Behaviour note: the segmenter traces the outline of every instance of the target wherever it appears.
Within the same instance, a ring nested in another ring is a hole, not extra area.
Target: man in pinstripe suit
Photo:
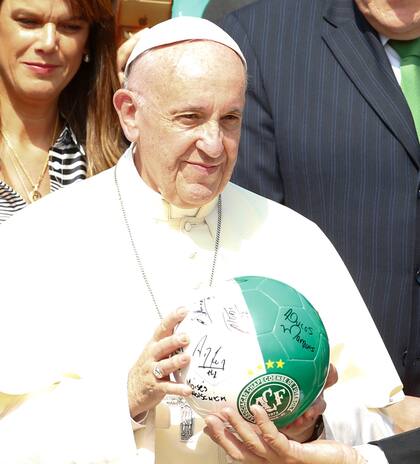
[[[262,0],[224,17],[222,25],[241,46],[249,65],[249,88],[240,150],[234,180],[245,187],[293,208],[317,223],[330,238],[346,263],[369,308],[409,394],[420,396],[420,145],[412,114],[400,87],[400,58],[388,43],[388,39],[410,40],[420,36],[420,0]]]
[[[209,0],[206,7],[203,12],[202,17],[211,21],[215,22],[221,19],[225,15],[248,4],[252,3],[256,0]]]

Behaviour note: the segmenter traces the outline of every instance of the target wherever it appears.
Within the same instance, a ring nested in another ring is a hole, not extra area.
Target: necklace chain
[[[15,157],[10,157],[10,159],[13,165],[13,167],[18,177],[20,183],[28,199],[30,199],[31,198],[30,193],[26,185],[25,181],[22,177],[22,175],[16,162],[14,158]]]
[[[13,156],[10,158],[12,162],[14,168],[25,191],[30,201],[33,202],[41,198],[41,194],[39,190],[40,185],[45,176],[47,170],[49,159],[49,152],[47,155],[46,160],[43,167],[38,179],[36,183],[33,181],[19,157],[13,145],[8,137],[4,131],[0,127],[0,133],[2,137],[9,149]],[[18,169],[18,165],[22,172],[26,178],[28,182],[31,187],[31,191],[29,193],[28,191]],[[57,114],[55,121],[51,144],[51,147],[54,141],[56,132],[57,132],[58,122],[59,119]]]
[[[128,220],[126,208],[122,197],[117,175],[117,166],[114,167],[114,179],[124,223],[126,227],[129,237],[132,249],[141,275],[159,318],[162,319],[163,317],[158,304],[147,275],[144,266],[133,237],[132,229]],[[213,257],[209,282],[209,286],[212,286],[214,278],[220,242],[222,222],[222,200],[220,194],[218,198],[217,211],[218,216],[217,221],[216,232]]]

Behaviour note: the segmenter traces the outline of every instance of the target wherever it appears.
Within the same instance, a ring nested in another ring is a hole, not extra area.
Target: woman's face
[[[75,75],[79,68],[83,55],[86,51],[89,28],[87,21],[78,16],[78,12],[73,10],[66,0],[3,0],[0,5],[0,93],[6,92],[11,98],[15,97],[29,101],[54,101]]]

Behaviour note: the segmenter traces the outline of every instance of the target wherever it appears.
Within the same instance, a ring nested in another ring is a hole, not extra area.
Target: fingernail
[[[187,387],[187,388],[183,390],[183,396],[185,396],[186,397],[191,395],[192,391],[190,387]]]
[[[185,344],[189,343],[189,338],[187,334],[180,334],[178,337],[178,341],[183,344]]]
[[[189,360],[189,356],[187,355],[182,355],[180,358],[180,363],[183,364],[187,364]]]
[[[188,311],[187,310],[185,307],[181,307],[177,309],[176,314],[181,317],[185,317]]]

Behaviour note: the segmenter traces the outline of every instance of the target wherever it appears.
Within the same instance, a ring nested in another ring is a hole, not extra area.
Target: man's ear
[[[131,91],[124,89],[120,89],[115,92],[113,99],[114,106],[118,114],[121,126],[127,139],[131,142],[137,142],[139,135],[139,131],[136,119],[137,107],[138,103],[135,101],[133,93]]]

